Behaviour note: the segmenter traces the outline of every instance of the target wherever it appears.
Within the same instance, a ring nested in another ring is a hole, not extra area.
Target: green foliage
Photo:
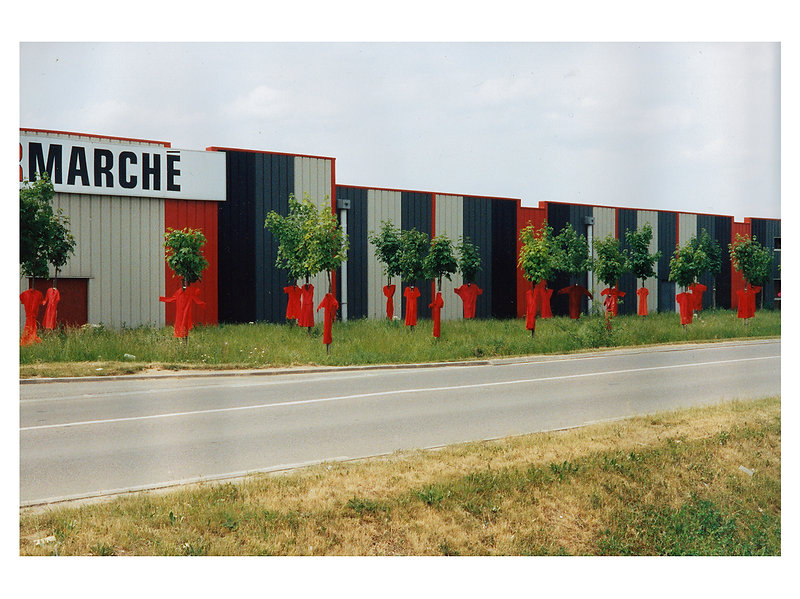
[[[48,264],[52,264],[57,273],[66,263],[70,254],[74,253],[75,241],[68,228],[69,221],[60,209],[54,213],[51,203],[54,195],[54,188],[46,172],[40,178],[31,183],[26,181],[19,190],[20,210],[20,266],[22,275],[27,277],[46,278],[48,274]]]
[[[586,272],[592,268],[592,262],[589,253],[588,241],[585,235],[576,232],[571,223],[568,223],[555,238],[556,254],[559,260],[558,270],[572,276],[578,276]]]
[[[676,248],[670,261],[670,270],[668,280],[676,282],[681,287],[685,289],[697,281],[706,268],[708,263],[708,258],[704,251],[702,250],[694,235],[685,246]]]
[[[416,285],[416,282],[425,279],[424,261],[429,248],[429,240],[427,234],[414,229],[402,231],[400,237],[400,248],[398,262],[399,270],[399,274],[403,282],[410,285]]]
[[[201,231],[188,228],[177,230],[169,227],[165,235],[165,241],[163,245],[166,251],[165,258],[167,264],[186,286],[201,280],[203,271],[207,268],[209,263],[202,254],[202,248],[207,240]]]
[[[278,242],[278,249],[275,266],[289,270],[290,279],[307,279],[320,272],[327,272],[330,280],[330,272],[335,271],[346,259],[349,242],[336,217],[327,205],[323,205],[318,210],[306,192],[302,201],[297,201],[293,194],[289,196],[289,213],[285,217],[272,210],[268,213],[265,220],[265,227],[274,235]]]
[[[597,255],[594,266],[597,275],[600,281],[610,287],[615,287],[620,277],[631,270],[630,261],[626,252],[623,252],[618,239],[609,234],[606,238],[598,240],[594,243],[594,249]]]
[[[464,282],[469,283],[474,282],[478,272],[482,266],[482,262],[478,247],[471,243],[468,237],[461,237],[457,246],[458,258],[458,271],[461,275]]]
[[[553,235],[553,230],[545,221],[538,230],[530,223],[520,231],[519,237],[522,244],[518,260],[518,266],[522,271],[525,279],[535,284],[543,279],[548,280],[552,278],[554,271],[558,268],[559,262],[556,252],[556,245]]]
[[[369,240],[375,247],[376,258],[383,266],[383,271],[389,280],[400,274],[400,269],[399,262],[401,241],[400,238],[401,234],[399,229],[393,225],[391,220],[381,221],[381,228],[378,233],[372,232],[369,236]]]
[[[625,236],[628,247],[628,256],[630,263],[630,269],[636,278],[641,280],[644,287],[646,279],[656,276],[655,268],[655,264],[661,256],[661,252],[659,251],[653,254],[649,253],[649,249],[653,234],[652,228],[649,223],[645,223],[640,229],[626,231]]]
[[[457,271],[458,265],[454,252],[453,242],[443,233],[434,237],[431,241],[429,250],[423,261],[423,269],[426,279],[436,280],[438,288],[440,291],[442,280],[445,276],[450,281],[451,275]]]
[[[742,236],[737,234],[734,242],[729,245],[731,260],[735,270],[741,272],[748,285],[761,286],[770,279],[772,264],[772,257],[769,249],[760,244],[755,236]]]
[[[704,253],[706,257],[705,271],[709,272],[714,278],[721,272],[722,266],[722,250],[717,240],[711,237],[705,229],[702,229],[700,237],[698,241],[698,246]]]

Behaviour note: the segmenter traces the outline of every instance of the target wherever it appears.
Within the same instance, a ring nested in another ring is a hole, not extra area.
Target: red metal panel
[[[187,227],[201,230],[207,240],[202,252],[209,263],[200,283],[194,283],[200,288],[199,299],[207,303],[205,308],[195,308],[192,321],[197,324],[218,324],[218,230],[217,225],[218,203],[209,201],[165,200],[165,228],[182,229]],[[180,282],[165,263],[165,288],[167,297],[171,296],[178,289]],[[167,325],[175,324],[175,305],[168,303],[164,306]]]
[[[735,270],[731,261],[731,309],[738,309],[738,297],[737,292],[744,289],[745,283],[741,272]],[[733,222],[731,230],[731,243],[735,242],[737,234],[748,237],[751,233],[750,219],[745,219],[745,223]],[[728,251],[728,248],[722,248],[723,252]]]
[[[517,209],[517,258],[521,249],[521,243],[519,239],[519,232],[531,223],[537,230],[543,224],[546,219],[547,213],[546,202],[541,202],[538,208],[526,207],[519,205]],[[525,300],[525,291],[530,288],[531,283],[525,279],[521,269],[517,268],[517,317],[524,317],[526,305]]]
[[[60,294],[60,299],[57,306],[57,325],[72,326],[80,326],[88,323],[88,290],[87,286],[88,280],[84,278],[57,278],[56,285]],[[53,286],[53,279],[36,279],[34,287],[45,296],[48,289]],[[39,312],[37,320],[40,327],[46,309],[42,307]]]

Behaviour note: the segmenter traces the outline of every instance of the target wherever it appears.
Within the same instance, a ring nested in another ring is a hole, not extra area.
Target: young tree
[[[425,278],[437,281],[437,291],[441,291],[442,280],[445,276],[450,281],[451,275],[457,271],[458,265],[454,252],[454,247],[452,241],[444,234],[438,234],[431,240],[429,250],[423,261],[423,269],[425,274]]]
[[[202,231],[186,228],[179,230],[168,228],[165,234],[165,241],[163,245],[165,249],[165,259],[167,264],[177,277],[181,279],[181,285],[184,289],[193,283],[201,280],[203,271],[207,268],[209,263],[202,254],[202,248],[207,241]]]
[[[556,250],[556,245],[553,234],[553,230],[545,221],[537,231],[531,223],[520,231],[519,237],[522,244],[518,260],[518,267],[523,271],[523,277],[534,285],[540,281],[550,279],[560,263]]]
[[[468,237],[461,237],[456,249],[458,256],[457,260],[458,266],[458,271],[465,283],[470,283],[474,282],[478,272],[482,267],[482,262],[478,247],[471,243]]]
[[[401,234],[399,229],[393,225],[391,220],[381,221],[381,227],[378,233],[372,232],[368,238],[371,244],[375,246],[375,254],[377,259],[382,265],[384,274],[387,278],[387,284],[391,285],[391,280],[400,274],[399,259],[401,242],[400,238]]]
[[[403,293],[406,300],[406,315],[405,324],[413,330],[416,325],[417,315],[417,300],[420,295],[420,291],[417,287],[417,282],[425,279],[424,261],[429,248],[429,240],[428,235],[415,229],[401,231],[400,239],[400,249],[398,262],[399,266],[399,272],[401,279],[407,286]]]
[[[707,256],[696,242],[694,236],[685,246],[676,248],[670,260],[670,269],[668,280],[674,282],[685,291],[694,283],[696,282],[703,271],[707,262]]]
[[[531,331],[532,337],[535,337],[535,317],[537,305],[537,300],[534,290],[537,283],[550,279],[560,263],[556,250],[556,246],[552,228],[545,221],[537,231],[531,222],[520,231],[519,237],[522,244],[518,259],[518,267],[522,270],[524,278],[532,283],[532,288],[526,292],[526,328]]]
[[[622,250],[618,239],[609,234],[606,238],[598,240],[594,243],[594,248],[597,255],[593,267],[600,281],[607,285],[608,291],[602,290],[607,295],[605,316],[607,329],[611,330],[611,322],[610,318],[616,314],[617,298],[623,296],[624,292],[619,291],[617,287],[620,276],[630,271],[630,261],[626,253]]]
[[[729,245],[730,256],[735,270],[741,272],[747,286],[763,286],[770,278],[772,266],[772,256],[768,248],[758,242],[756,236],[742,236],[738,233],[734,242]],[[763,310],[763,287],[761,293],[761,307]]]
[[[47,173],[43,173],[40,178],[32,182],[25,182],[19,191],[20,209],[20,267],[22,276],[34,278],[48,278],[48,263],[53,265],[57,275],[75,249],[75,241],[68,227],[69,221],[60,209],[54,212],[51,202],[54,195],[54,189]]]
[[[698,247],[702,250],[706,257],[704,272],[705,271],[709,272],[712,278],[712,309],[716,310],[716,278],[722,270],[722,250],[717,240],[711,237],[705,229],[702,229],[700,237],[698,241]]]
[[[199,288],[187,289],[189,285],[201,280],[203,271],[207,268],[208,262],[202,254],[202,248],[207,240],[201,231],[188,228],[177,230],[169,227],[165,235],[165,261],[170,268],[181,281],[181,287],[170,297],[161,296],[159,300],[168,303],[175,303],[174,337],[183,339],[185,344],[188,343],[188,334],[192,327],[192,307],[194,303],[204,308],[205,303],[198,298]]]
[[[653,254],[649,253],[649,249],[653,234],[652,228],[649,223],[645,223],[639,230],[627,230],[625,235],[628,246],[628,257],[630,264],[630,269],[637,280],[641,278],[641,286],[644,287],[647,279],[656,276],[655,268],[655,264],[661,256],[661,252],[659,251]]]
[[[556,251],[556,255],[560,260],[557,270],[561,271],[572,277],[577,277],[591,269],[591,258],[589,254],[588,242],[585,235],[577,233],[571,223],[568,223],[555,238]]]

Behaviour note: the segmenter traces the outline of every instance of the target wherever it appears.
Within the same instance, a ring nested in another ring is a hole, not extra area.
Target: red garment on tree
[[[737,291],[738,303],[737,317],[740,318],[746,319],[754,317],[756,304],[756,295],[761,289],[761,287],[750,286],[747,290],[741,290]]]
[[[47,290],[43,304],[46,305],[45,314],[42,322],[42,326],[47,329],[52,330],[55,328],[57,319],[57,306],[60,300],[60,293],[57,288],[52,287]]]
[[[436,338],[440,337],[440,313],[444,304],[441,292],[437,292],[433,302],[428,306],[431,308],[433,321],[433,336]]]
[[[483,293],[482,289],[475,284],[467,283],[469,284],[463,284],[459,287],[454,289],[454,291],[461,299],[463,303],[463,318],[470,319],[475,317],[475,313],[477,297]]]
[[[537,301],[535,292],[529,289],[525,292],[526,304],[526,330],[535,330]]]
[[[617,316],[618,306],[618,297],[624,297],[625,293],[616,288],[607,288],[601,291],[601,295],[605,295],[607,296],[603,303],[607,312],[611,312],[613,316]]]
[[[185,338],[193,327],[192,320],[192,304],[196,304],[201,307],[205,308],[206,304],[197,297],[200,291],[199,287],[188,287],[184,289],[180,286],[172,296],[169,297],[159,296],[160,301],[167,303],[176,303],[176,310],[174,328],[174,338]]]
[[[41,341],[37,334],[37,318],[39,309],[43,302],[43,296],[38,290],[32,289],[27,289],[20,294],[20,300],[24,307],[26,315],[26,319],[20,344],[22,346],[26,346],[35,343],[40,343]]]
[[[417,322],[417,300],[420,296],[419,288],[415,287],[406,287],[404,291],[404,296],[406,299],[405,326],[415,326]]]
[[[585,287],[575,284],[558,290],[558,294],[566,294],[569,298],[569,314],[571,319],[578,319],[580,316],[580,304],[581,298],[585,295],[593,300],[593,296]]]
[[[286,312],[286,320],[299,319],[301,310],[301,299],[302,289],[295,284],[295,285],[288,286],[283,288],[284,292],[288,295],[288,300]]]
[[[394,315],[394,311],[393,296],[395,292],[396,286],[392,284],[393,285],[387,285],[383,287],[383,293],[387,299],[386,307],[386,311],[387,319],[392,320]]]
[[[638,300],[638,315],[642,316],[646,316],[648,314],[647,299],[649,292],[648,288],[643,287],[637,290]]]
[[[552,294],[552,291],[546,288],[547,281],[543,279],[534,286],[533,294],[536,305],[536,309],[542,318],[547,318],[552,317],[552,312],[550,306],[550,298]]]
[[[339,304],[335,297],[332,293],[327,293],[317,308],[317,311],[324,307],[323,344],[327,345],[332,343],[332,324],[335,319]]]
[[[692,324],[694,301],[692,293],[684,292],[676,295],[676,299],[679,305],[680,316],[682,325]]]
[[[689,290],[692,294],[693,299],[694,303],[693,305],[693,309],[698,312],[702,310],[702,299],[703,293],[707,290],[707,286],[697,283],[696,283],[689,286]]]
[[[314,286],[310,284],[306,284],[302,286],[301,297],[301,304],[300,315],[298,319],[298,326],[303,327],[313,327],[315,323],[314,320],[314,308],[313,304]]]

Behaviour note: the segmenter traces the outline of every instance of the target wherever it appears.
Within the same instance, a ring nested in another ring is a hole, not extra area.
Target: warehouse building
[[[307,193],[317,205],[335,210],[350,239],[348,259],[334,277],[334,291],[340,303],[340,318],[385,318],[384,276],[367,237],[389,219],[402,229],[416,229],[430,235],[445,234],[453,240],[465,235],[479,248],[483,266],[476,282],[483,290],[476,308],[476,317],[514,318],[525,314],[524,293],[530,286],[516,266],[520,230],[530,223],[538,228],[546,220],[557,233],[569,223],[592,242],[612,234],[625,244],[625,232],[649,222],[654,233],[650,251],[662,251],[656,277],[648,280],[648,311],[677,311],[675,284],[668,281],[669,260],[675,249],[705,229],[723,248],[723,268],[716,280],[716,306],[735,309],[743,278],[731,268],[727,247],[737,234],[753,234],[775,254],[773,277],[765,287],[765,307],[780,306],[780,220],[748,218],[739,224],[730,216],[541,201],[536,207],[522,206],[521,199],[338,184],[335,158],[213,146],[203,151],[175,150],[166,142],[28,129],[20,129],[20,181],[47,169],[56,185],[55,207],[64,209],[77,242],[76,252],[59,275],[59,321],[69,324],[102,323],[113,327],[172,324],[175,309],[157,298],[173,293],[179,284],[164,263],[163,236],[167,228],[200,228],[208,239],[204,252],[210,264],[199,286],[207,308],[193,312],[195,323],[284,322],[287,298],[283,288],[291,284],[285,271],[275,267],[277,244],[263,223],[270,210],[286,215],[290,193],[300,199]],[[443,283],[443,319],[461,318],[461,299],[452,291],[463,283],[458,275]],[[560,275],[547,284],[557,290],[574,282],[584,285],[597,297],[603,286],[591,272],[575,280]],[[618,284],[629,300],[620,305],[620,313],[636,313],[636,281],[628,274]],[[433,284],[422,284],[418,316],[429,318]],[[555,315],[568,314],[567,297],[553,293],[551,305]],[[323,273],[312,278],[317,304],[327,290],[327,277]],[[405,314],[400,281],[395,280],[395,316]],[[711,306],[711,292],[703,296],[704,307]],[[700,281],[712,290],[710,274]],[[35,282],[42,291],[49,281]],[[592,304],[584,298],[583,311]]]

